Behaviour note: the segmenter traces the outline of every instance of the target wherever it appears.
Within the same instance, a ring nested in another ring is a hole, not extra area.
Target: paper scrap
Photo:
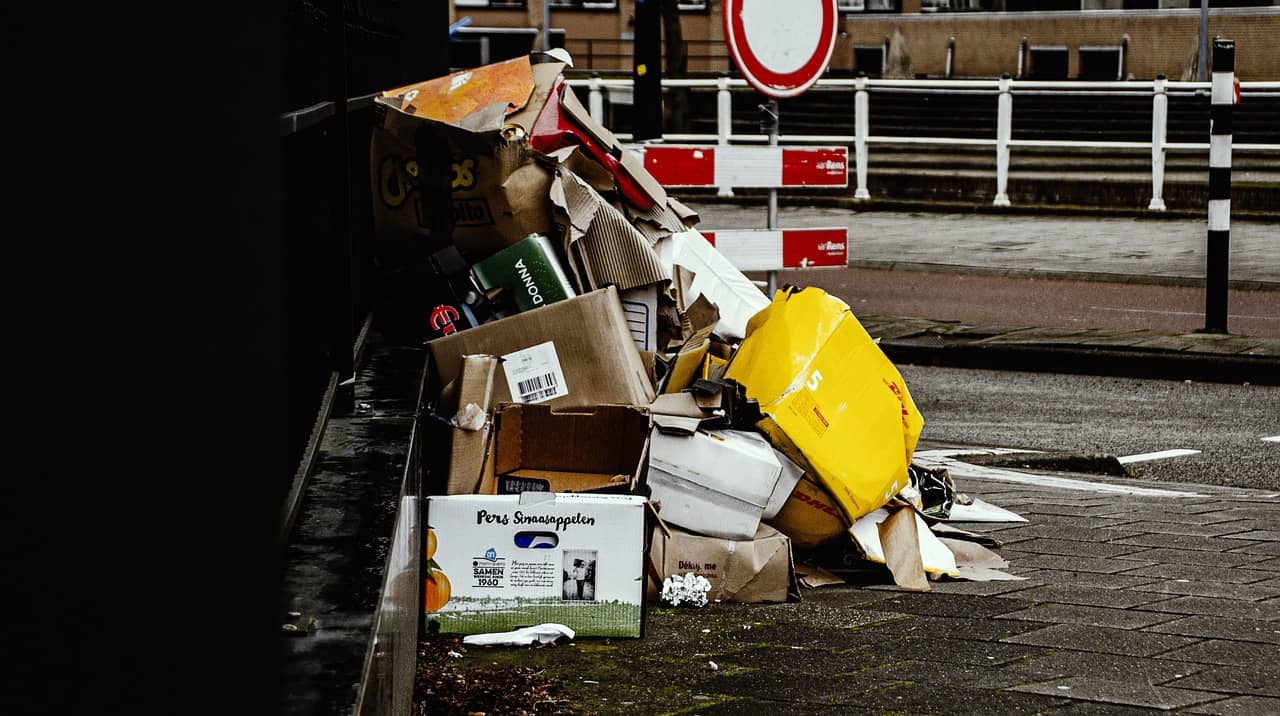
[[[953,505],[947,522],[1028,522],[1028,520],[1013,512],[977,498],[973,498],[972,504],[963,505],[958,502]]]
[[[575,635],[574,629],[562,624],[554,623],[543,624],[505,632],[468,635],[463,638],[463,644],[474,646],[526,646],[536,642],[543,644],[553,642],[562,637],[573,639]]]

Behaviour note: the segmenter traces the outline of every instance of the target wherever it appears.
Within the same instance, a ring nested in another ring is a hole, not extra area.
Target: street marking
[[[946,468],[954,478],[984,479],[1025,484],[1036,486],[1102,493],[1142,496],[1185,497],[1205,497],[1201,493],[1138,487],[1086,481],[1043,475],[1035,475],[1003,469],[968,464],[949,456],[941,455],[937,453],[948,453],[952,455],[977,454],[997,454],[1030,451],[997,449],[993,450],[947,451],[943,450],[916,452],[913,461],[929,469]]]
[[[995,455],[1025,453],[1037,453],[1042,452],[1037,450],[1006,448],[960,449],[939,449],[918,451],[914,453],[915,457],[926,459],[945,458],[963,455]]]
[[[1202,316],[1203,312],[1180,311],[1151,309],[1139,309],[1123,308],[1100,306],[1089,306],[1094,310],[1099,310],[1117,312],[1152,314],[1179,316]],[[1280,319],[1275,316],[1265,315],[1237,314],[1231,314],[1230,318],[1240,318],[1271,321],[1276,321]]]
[[[1263,437],[1262,440],[1267,442],[1280,443],[1280,436],[1272,436],[1268,437]]]
[[[1164,459],[1189,455],[1200,454],[1201,450],[1187,449],[1171,449],[1167,450],[1119,457],[1116,459],[1122,464]]]

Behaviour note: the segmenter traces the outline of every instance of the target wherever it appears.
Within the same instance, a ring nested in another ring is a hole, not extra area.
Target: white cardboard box
[[[663,520],[699,534],[733,540],[749,540],[753,538],[781,475],[782,467],[769,444],[743,432],[730,430],[699,430],[691,435],[667,434],[655,428],[651,434],[649,471],[647,481],[651,491],[651,499],[659,505],[658,515]]]
[[[427,501],[427,558],[423,577],[427,593],[425,620],[438,623],[440,632],[470,634],[502,632],[545,623],[559,623],[574,629],[578,636],[640,637],[642,633],[646,523],[643,496],[526,492],[519,495],[471,495],[431,496]],[[447,583],[449,598],[441,605],[434,605],[431,588],[438,590]]]

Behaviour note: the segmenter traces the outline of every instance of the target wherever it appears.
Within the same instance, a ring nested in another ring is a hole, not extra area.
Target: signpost
[[[777,148],[779,119],[777,99],[802,95],[826,70],[835,44],[838,15],[836,0],[723,0],[724,33],[730,54],[735,64],[750,84],[770,100],[761,106],[763,126],[769,137],[769,148]],[[767,228],[772,231],[777,228],[777,187],[769,187]],[[776,270],[768,270],[768,293],[771,297],[776,290]]]

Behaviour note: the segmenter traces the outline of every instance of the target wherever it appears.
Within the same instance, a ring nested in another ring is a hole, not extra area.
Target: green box
[[[520,241],[475,264],[472,268],[472,273],[481,287],[487,290],[501,287],[513,295],[518,310],[522,312],[577,296],[561,265],[553,246],[546,236],[532,233]]]

